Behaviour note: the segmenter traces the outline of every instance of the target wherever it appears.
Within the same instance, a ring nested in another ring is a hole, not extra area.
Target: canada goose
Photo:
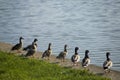
[[[37,43],[35,42],[39,41],[35,38],[31,45],[26,46],[28,47],[23,48],[23,50],[27,50],[31,49],[32,45],[32,44],[36,45],[37,48]]]
[[[36,44],[34,43],[33,43],[26,54],[25,57],[32,56],[34,55],[37,50]]]
[[[85,56],[82,61],[82,67],[86,68],[90,63],[90,59],[88,54],[89,52],[89,50],[86,50],[85,52]]]
[[[110,68],[111,68],[113,63],[112,62],[110,58],[109,57],[110,53],[108,51],[106,54],[106,60],[103,64],[103,68],[105,72],[106,74],[106,72],[110,72]]]
[[[78,63],[80,60],[80,56],[79,56],[77,51],[78,51],[79,48],[77,47],[75,47],[75,53],[71,58],[72,63],[73,61],[73,65],[78,65]]]
[[[55,58],[62,59],[60,60],[64,62],[64,61],[67,54],[68,54],[67,49],[67,45],[64,45],[64,51],[60,52],[60,54]]]
[[[42,58],[48,57],[48,61],[52,53],[51,44],[52,43],[49,43],[47,51],[46,49],[42,55]]]
[[[20,50],[22,48],[23,44],[22,39],[25,39],[22,37],[19,38],[19,43],[15,45],[11,48],[11,51],[16,50]]]

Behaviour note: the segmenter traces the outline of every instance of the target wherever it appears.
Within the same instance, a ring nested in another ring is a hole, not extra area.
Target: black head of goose
[[[68,54],[67,49],[67,45],[65,43],[64,47],[64,51],[60,52],[58,56],[55,58],[62,59],[60,60],[64,62],[64,61],[67,54]]]
[[[15,45],[10,49],[13,50],[18,50],[22,48],[23,44],[22,39],[25,39],[22,37],[19,38],[19,43]]]
[[[53,44],[49,43],[48,48],[48,49],[43,52],[42,57],[43,58],[48,57],[48,61],[52,53],[51,45]]]
[[[39,40],[35,38],[32,44],[33,44],[34,42],[37,48],[37,43],[36,42]]]
[[[82,67],[87,67],[90,63],[90,59],[88,54],[89,52],[89,50],[86,50],[85,52],[85,56],[82,61]]]
[[[106,74],[106,72],[110,72],[110,68],[112,67],[112,62],[110,58],[109,59],[110,53],[108,51],[106,54],[106,60],[103,64],[103,68],[105,72]]]
[[[73,63],[73,65],[78,65],[79,60],[80,62],[80,57],[78,53],[79,48],[77,47],[75,47],[75,52],[73,56],[72,54],[71,60]]]
[[[35,38],[33,42],[35,42],[39,40]]]

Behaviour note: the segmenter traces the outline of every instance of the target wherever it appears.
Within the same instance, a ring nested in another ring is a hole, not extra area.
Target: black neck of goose
[[[49,43],[48,50],[51,50],[51,45]]]
[[[85,53],[85,58],[89,58],[88,53]]]
[[[67,51],[66,46],[65,45],[64,50],[66,53]]]
[[[64,49],[65,52],[67,52],[67,49]]]
[[[110,60],[109,55],[106,55],[107,61],[109,61]]]
[[[20,43],[22,43],[22,39],[20,37],[19,42]]]
[[[37,48],[35,47],[35,43],[33,43],[32,46],[33,49]]]
[[[75,50],[75,54],[77,55],[78,54],[78,50]]]

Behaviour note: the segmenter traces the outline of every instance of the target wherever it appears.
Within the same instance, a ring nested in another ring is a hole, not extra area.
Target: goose
[[[48,57],[48,61],[52,53],[51,44],[52,43],[49,43],[48,48],[48,49],[43,52],[42,57],[43,58],[44,58]]]
[[[34,43],[33,43],[26,54],[25,57],[32,56],[34,55],[37,50],[36,44]]]
[[[110,72],[110,68],[111,68],[113,63],[112,62],[110,58],[109,59],[110,53],[108,52],[106,52],[106,61],[104,61],[103,66],[104,71],[105,73]]]
[[[78,63],[80,60],[80,56],[79,56],[77,51],[78,51],[79,48],[77,47],[75,47],[75,52],[73,56],[72,54],[71,60],[73,63],[73,65],[78,65]]]
[[[35,42],[39,41],[35,38],[31,45],[26,46],[28,47],[23,48],[23,50],[27,50],[31,48],[32,46],[32,44],[36,45],[37,48],[37,43]]]
[[[67,45],[65,43],[64,47],[64,51],[60,52],[58,56],[55,58],[62,59],[60,60],[64,62],[64,61],[67,54],[68,54],[67,49]]]
[[[89,52],[89,50],[86,50],[85,52],[85,56],[82,61],[82,67],[86,68],[90,63],[90,59],[88,54]]]
[[[23,44],[22,39],[25,39],[22,37],[19,38],[19,43],[15,45],[11,48],[11,51],[18,50],[20,50],[22,48]]]

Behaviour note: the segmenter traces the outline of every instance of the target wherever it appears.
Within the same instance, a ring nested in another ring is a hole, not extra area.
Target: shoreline
[[[120,71],[113,70],[112,69],[110,73],[106,74],[105,75],[102,67],[91,64],[90,63],[89,67],[88,67],[90,72],[95,74],[98,75],[105,77],[107,77],[111,79],[112,80],[120,80]],[[63,67],[70,68],[79,69],[83,69],[81,65],[81,64],[80,62],[78,66],[74,66],[73,68],[72,63],[70,59],[66,59],[65,62],[61,62],[58,58],[57,60],[55,55],[52,55],[49,61],[47,61],[53,64],[57,64]],[[0,42],[0,51],[9,52],[12,46],[12,44],[7,43],[3,42]],[[35,59],[38,59],[43,60],[41,58],[42,52],[37,52],[35,55]],[[25,51],[24,50],[22,54],[25,54],[27,52]]]

